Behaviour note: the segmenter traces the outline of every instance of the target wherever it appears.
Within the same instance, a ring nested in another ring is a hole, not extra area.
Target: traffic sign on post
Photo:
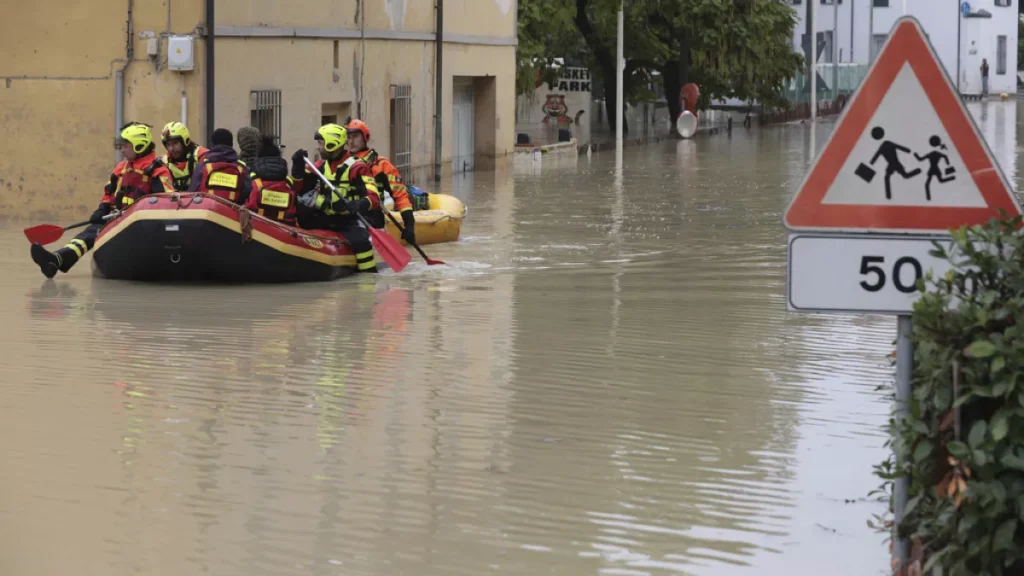
[[[983,223],[998,216],[1001,209],[1013,216],[1022,213],[1017,199],[964,106],[917,21],[907,16],[898,20],[877,59],[847,106],[833,133],[783,216],[786,227],[795,231],[944,233],[950,228]]]

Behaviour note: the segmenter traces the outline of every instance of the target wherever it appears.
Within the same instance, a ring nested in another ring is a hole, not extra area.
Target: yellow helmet
[[[314,137],[315,140],[322,140],[324,143],[324,148],[328,153],[332,153],[345,145],[347,141],[347,130],[343,127],[337,124],[332,123],[320,127]]]
[[[138,122],[128,122],[122,129],[120,133],[120,141],[127,141],[131,143],[134,151],[137,153],[141,153],[148,149],[152,144],[152,137],[149,125]]]
[[[189,130],[185,125],[180,122],[175,121],[167,123],[163,128],[162,133],[162,141],[166,147],[166,145],[169,140],[176,139],[180,139],[184,146],[190,146],[192,143]]]

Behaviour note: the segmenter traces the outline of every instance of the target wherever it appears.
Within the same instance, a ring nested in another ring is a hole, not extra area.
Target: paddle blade
[[[375,249],[380,256],[388,265],[393,270],[397,273],[406,267],[411,260],[410,254],[399,243],[384,230],[371,227],[367,227],[372,238]]]
[[[27,239],[32,243],[38,243],[43,245],[52,243],[57,241],[63,236],[65,229],[60,226],[48,224],[43,224],[24,229],[24,233]]]
[[[431,266],[438,265],[447,265],[446,263],[440,260],[432,259],[428,257],[429,258],[425,258],[426,263]]]

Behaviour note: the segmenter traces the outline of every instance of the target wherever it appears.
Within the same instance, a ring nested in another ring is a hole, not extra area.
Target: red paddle
[[[372,238],[374,247],[378,253],[388,266],[397,273],[404,269],[412,259],[409,253],[401,246],[399,242],[390,236],[386,231],[374,228],[361,213],[356,210],[355,214],[367,229]],[[303,158],[310,168],[332,191],[336,191],[335,187],[330,183],[308,158]]]
[[[52,243],[58,241],[62,236],[65,231],[86,226],[92,223],[89,221],[84,221],[64,227],[50,224],[43,224],[24,229],[23,231],[30,243],[37,243],[43,245]],[[116,210],[104,217],[104,220],[110,220],[120,215],[119,211]]]
[[[37,243],[43,245],[52,243],[58,241],[63,235],[65,231],[86,226],[90,224],[89,220],[64,227],[50,224],[43,224],[24,229],[24,234],[31,243]]]
[[[442,261],[429,258],[420,247],[417,243],[413,243],[411,244],[422,257],[428,265],[446,265],[446,263]],[[398,221],[390,212],[382,207],[382,209],[397,228],[401,234],[405,231],[402,226]]]

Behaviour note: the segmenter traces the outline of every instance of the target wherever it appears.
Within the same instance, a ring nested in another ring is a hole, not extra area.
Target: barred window
[[[390,85],[390,160],[401,173],[404,179],[409,179],[412,165],[411,152],[412,147],[411,140],[411,85]]]
[[[281,90],[252,90],[250,94],[250,124],[258,129],[262,135],[272,137],[276,145],[281,146]]]

